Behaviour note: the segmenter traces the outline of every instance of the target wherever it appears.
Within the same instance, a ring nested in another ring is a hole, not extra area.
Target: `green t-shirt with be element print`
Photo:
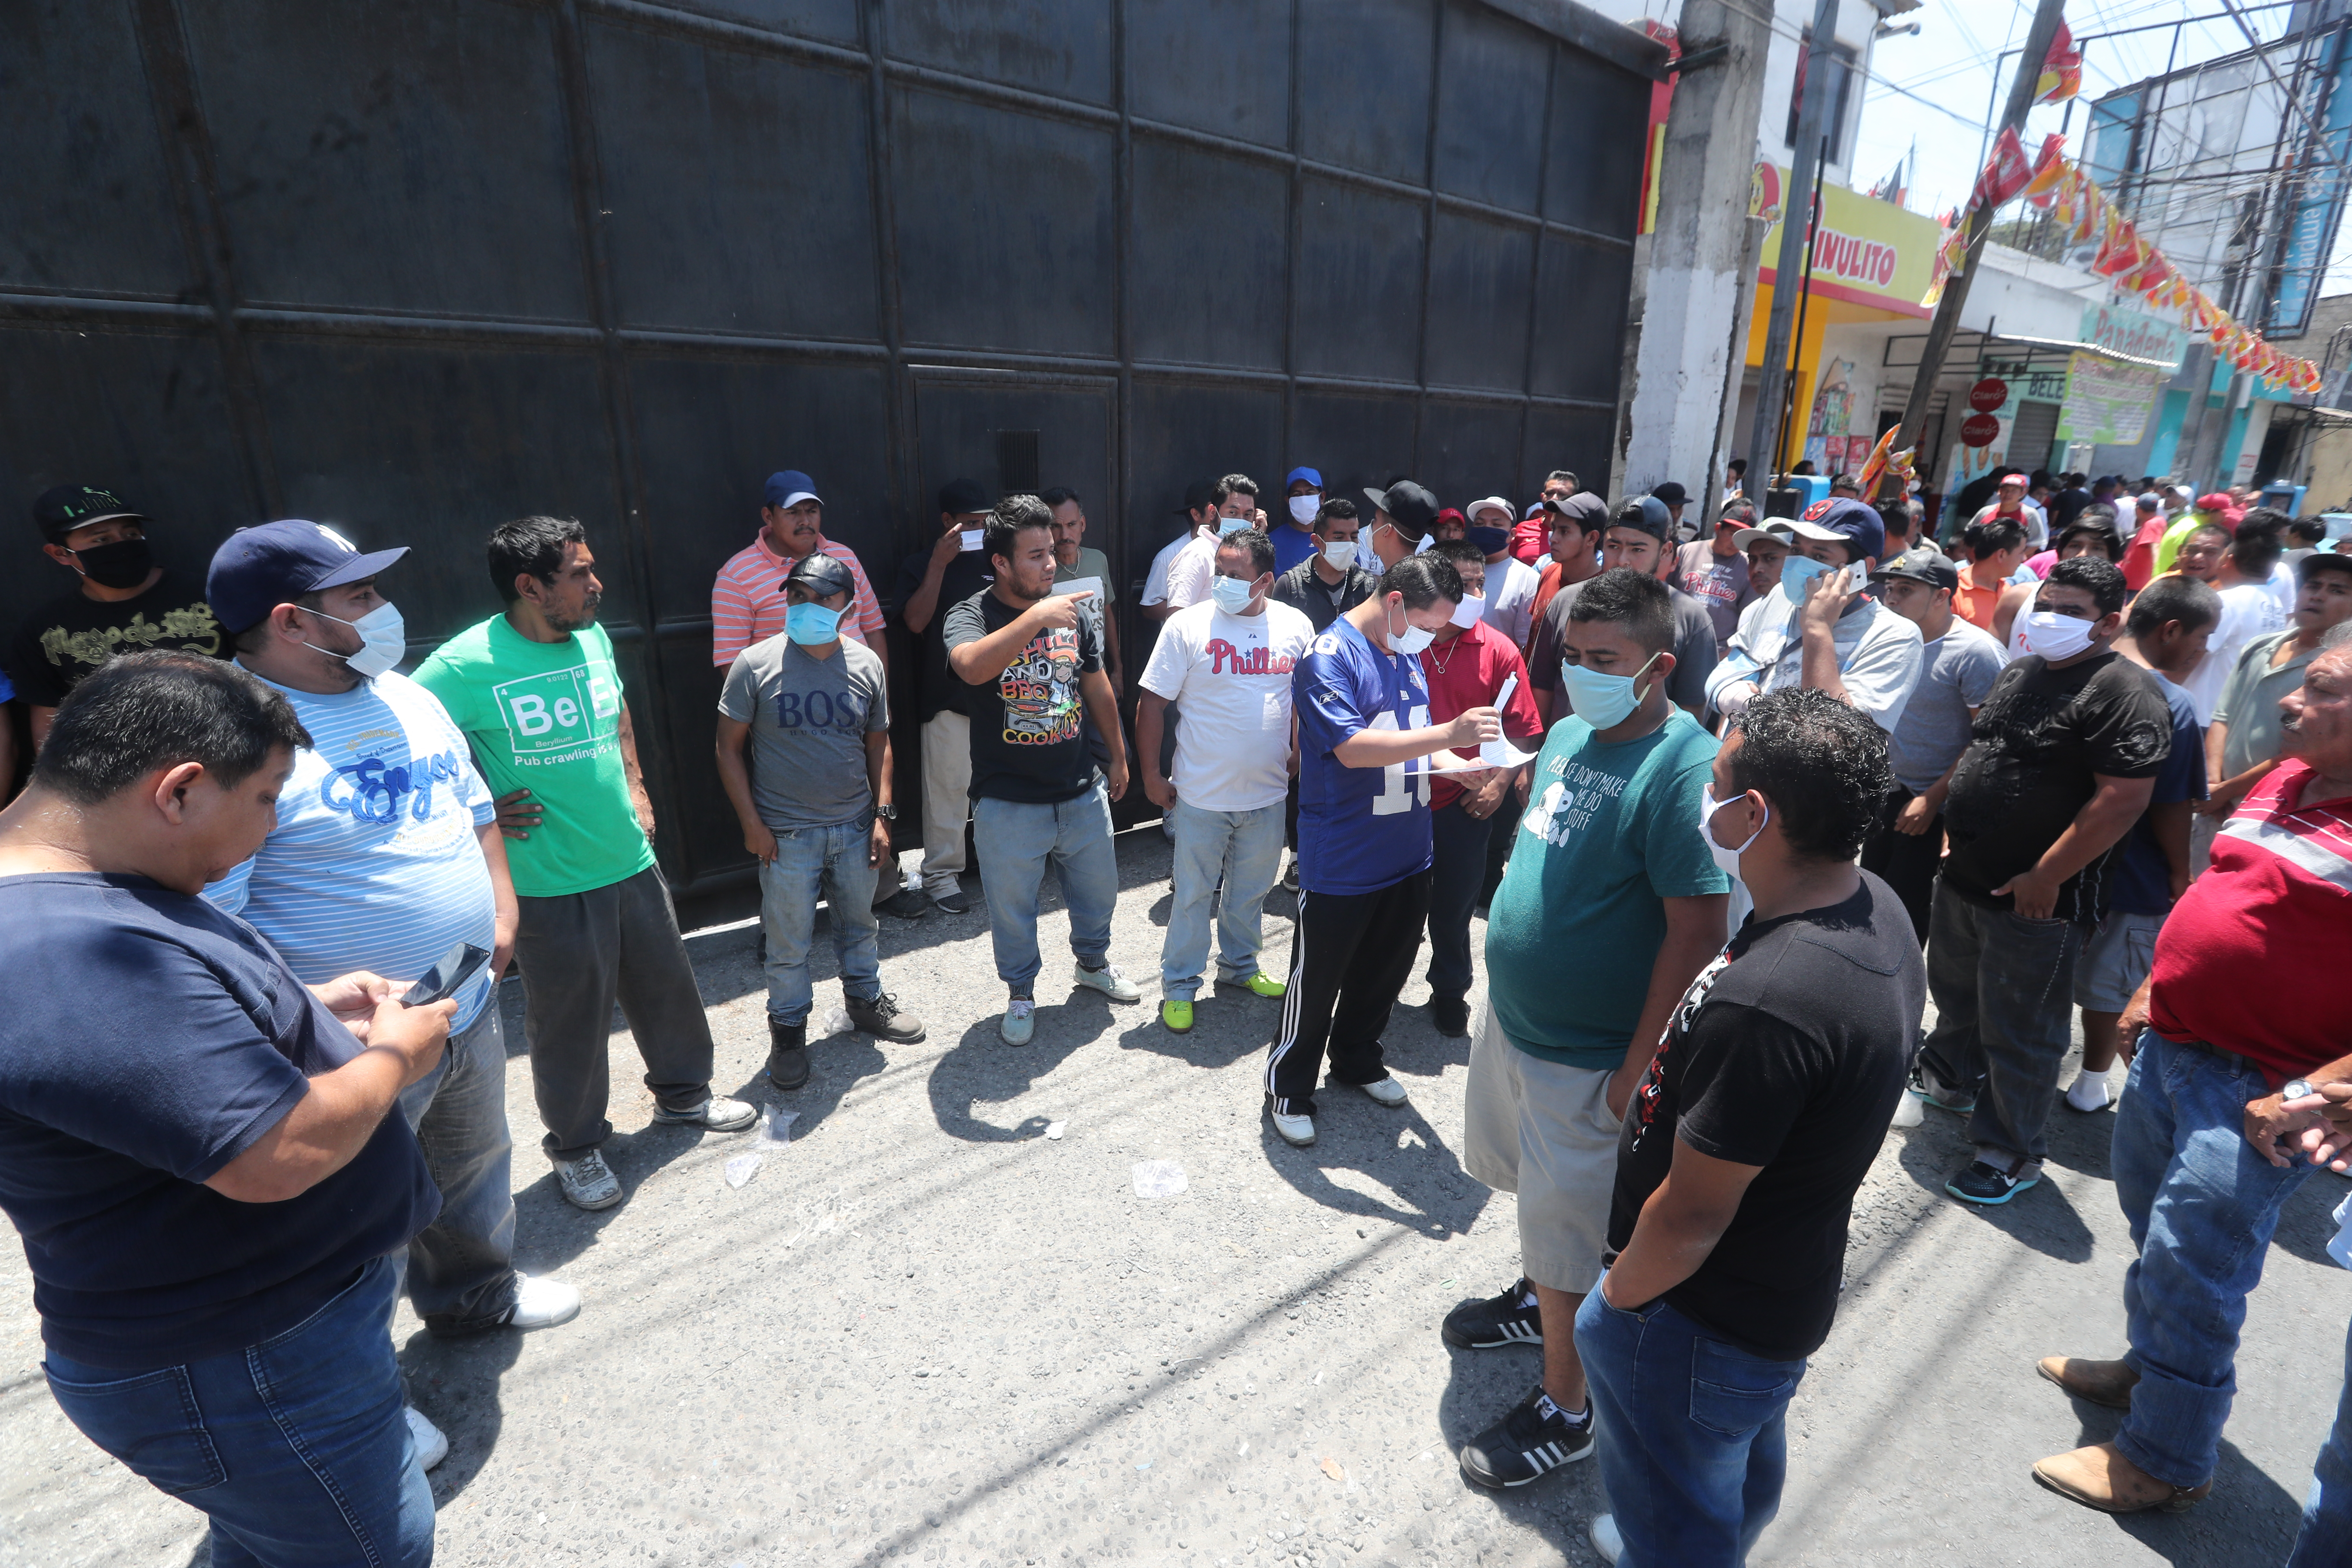
[[[558,643],[535,643],[497,615],[449,638],[416,671],[414,679],[437,697],[464,733],[494,796],[526,788],[543,809],[543,821],[523,839],[508,838],[505,846],[516,893],[523,897],[559,897],[612,885],[653,866],[654,855],[630,799],[619,741],[624,691],[607,633],[593,625]]]

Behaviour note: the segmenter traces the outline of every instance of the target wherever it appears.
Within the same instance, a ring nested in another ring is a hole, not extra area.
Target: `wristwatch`
[[[2312,1097],[2319,1091],[2306,1079],[2297,1079],[2285,1084],[2279,1093],[2283,1102]]]
[[[881,803],[875,805],[875,815],[882,820],[895,822],[898,815],[894,804]]]

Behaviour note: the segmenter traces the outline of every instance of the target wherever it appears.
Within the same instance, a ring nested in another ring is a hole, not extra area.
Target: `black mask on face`
[[[100,585],[118,590],[142,586],[152,567],[149,543],[143,538],[121,540],[73,552],[85,575]]]

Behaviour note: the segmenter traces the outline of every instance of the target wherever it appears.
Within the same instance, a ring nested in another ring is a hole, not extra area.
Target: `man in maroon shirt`
[[[1467,1037],[1469,1021],[1466,995],[1472,978],[1469,921],[1486,874],[1489,842],[1497,813],[1524,772],[1524,765],[1429,782],[1434,852],[1429,911],[1431,1016],[1442,1037]],[[1472,603],[1484,598],[1485,553],[1464,539],[1435,543],[1430,551],[1454,564],[1466,593],[1452,621],[1419,657],[1429,695],[1432,723],[1443,723],[1473,707],[1499,709],[1507,741],[1515,750],[1530,752],[1541,748],[1544,728],[1528,688],[1524,662],[1509,639],[1483,621]],[[1455,753],[1475,760],[1476,747]]]
[[[2237,1335],[2284,1202],[2311,1173],[2325,1138],[2316,1089],[2352,1080],[2352,1056],[2344,1053],[2342,960],[2352,941],[2352,624],[2331,630],[2299,689],[2282,697],[2283,761],[2231,816],[2214,844],[2210,868],[2189,887],[2158,938],[2151,974],[2124,1013],[2117,1035],[2132,1066],[2114,1133],[2112,1160],[2116,1193],[2139,1253],[2123,1281],[2129,1351],[2119,1362],[2045,1357],[2040,1373],[2079,1399],[2127,1411],[2115,1439],[2039,1460],[2033,1473],[2049,1489],[2105,1512],[2185,1509],[2208,1495],[2233,1394]]]

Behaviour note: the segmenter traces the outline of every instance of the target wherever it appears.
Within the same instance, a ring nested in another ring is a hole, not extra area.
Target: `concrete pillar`
[[[1681,54],[1686,58],[1724,44],[1727,53],[1679,78],[1666,125],[1623,468],[1623,494],[1640,494],[1669,478],[1685,484],[1698,505],[1688,514],[1704,524],[1721,492],[1728,420],[1736,409],[1755,284],[1755,229],[1747,219],[1769,34],[1760,9],[1713,0],[1685,0],[1679,28]]]

